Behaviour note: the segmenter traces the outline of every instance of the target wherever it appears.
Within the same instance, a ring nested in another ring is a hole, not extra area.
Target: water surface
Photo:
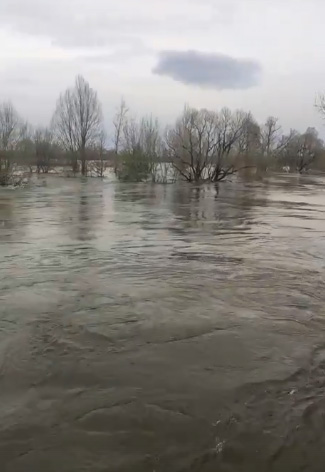
[[[5,472],[186,472],[323,471],[325,462],[325,322],[324,314],[325,222],[325,178],[285,176],[258,182],[235,181],[221,184],[218,192],[214,186],[125,184],[53,177],[36,179],[35,186],[17,190],[0,190],[0,464]]]

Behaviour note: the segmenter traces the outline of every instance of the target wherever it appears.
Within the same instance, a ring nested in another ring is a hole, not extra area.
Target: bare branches
[[[82,166],[82,175],[87,174],[86,163],[86,148],[94,144],[98,140],[102,127],[102,113],[101,106],[98,100],[97,94],[90,86],[82,76],[77,76],[74,87],[66,90],[64,94],[59,97],[52,122],[53,127],[57,140],[64,149],[72,154],[80,157]]]
[[[185,107],[184,111],[181,117],[177,120],[174,128],[168,130],[165,140],[170,160],[179,173],[183,177],[188,181],[197,181],[204,177],[203,174],[211,163],[212,158],[216,147],[216,139],[215,132],[217,125],[216,115],[212,112],[205,110],[198,110]]]
[[[325,117],[325,94],[319,94],[317,98],[316,99],[315,106],[318,111],[322,116],[324,119]]]
[[[118,178],[125,180],[147,180],[151,174],[152,181],[156,179],[157,167],[161,162],[161,158],[163,150],[158,120],[150,116],[137,119],[134,117],[128,117],[125,113],[122,121],[123,125],[120,131],[119,140],[119,151],[118,160],[114,168]]]
[[[31,171],[37,168],[37,172],[46,172],[61,159],[64,165],[72,165],[74,172],[81,170],[83,175],[87,175],[87,167],[92,170],[92,174],[102,177],[107,166],[114,165],[117,177],[129,180],[144,180],[165,181],[172,174],[191,182],[219,182],[243,169],[254,168],[260,173],[269,169],[278,170],[285,166],[304,173],[320,155],[325,156],[324,145],[313,128],[309,128],[303,135],[293,130],[288,133],[283,133],[277,118],[270,116],[263,125],[259,125],[250,113],[239,110],[231,111],[228,107],[217,111],[186,107],[173,126],[167,128],[166,133],[162,136],[158,121],[151,116],[142,118],[132,117],[126,104],[122,98],[113,120],[112,149],[104,149],[107,139],[104,133],[102,111],[97,95],[83,77],[78,76],[73,87],[69,88],[59,97],[53,117],[51,130],[40,128],[33,131],[27,123],[23,124],[11,103],[0,103],[0,174],[8,173],[14,164],[28,165]],[[320,96],[316,106],[325,119],[325,96]]]
[[[9,102],[5,102],[0,105],[0,149],[3,151],[8,151],[13,149],[17,143],[19,133],[20,119],[12,104]]]
[[[93,149],[94,153],[94,158],[90,164],[90,168],[91,174],[96,176],[100,178],[103,178],[108,165],[106,158],[105,160],[106,151],[105,147],[107,138],[106,134],[104,130],[102,130],[99,136],[98,142]]]
[[[113,120],[113,124],[115,132],[114,133],[114,148],[116,156],[119,153],[122,137],[123,130],[126,123],[127,117],[129,110],[124,99],[122,97],[119,107],[115,116]]]
[[[237,147],[239,155],[243,155],[248,156],[260,151],[261,145],[261,129],[258,123],[254,119],[251,113],[248,113],[244,124],[243,131],[239,137]]]
[[[292,129],[288,137],[284,136],[283,139],[287,143],[281,150],[281,159],[283,164],[296,169],[300,173],[307,171],[310,166],[322,153],[324,149],[324,142],[319,138],[318,133],[314,128],[308,128],[305,133],[301,134]]]
[[[38,128],[34,134],[34,141],[36,161],[36,165],[37,173],[48,173],[51,167],[51,162],[53,158],[54,154],[54,140],[52,131],[46,128]]]
[[[262,152],[264,156],[270,156],[275,150],[277,146],[277,142],[278,142],[281,135],[281,128],[278,123],[278,119],[271,116],[267,118],[267,119],[264,125],[261,130],[261,140]]]
[[[13,155],[19,141],[21,120],[10,102],[5,102],[0,104],[0,185],[6,185],[15,183],[13,168],[14,168]]]
[[[237,111],[233,113],[227,108],[222,109],[219,113],[207,110],[200,110],[185,108],[182,116],[178,119],[174,128],[169,130],[166,136],[166,144],[172,164],[187,181],[198,181],[207,179],[215,182],[221,180],[233,172],[233,165],[229,162],[226,164],[230,159],[231,154],[243,134],[247,120],[247,114],[241,111]]]

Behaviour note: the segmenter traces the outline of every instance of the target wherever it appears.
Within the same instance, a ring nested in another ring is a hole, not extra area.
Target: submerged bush
[[[22,171],[15,171],[14,168],[10,168],[6,169],[0,167],[0,185],[1,187],[12,186],[16,187],[22,185],[28,181],[27,173]]]
[[[119,162],[116,174],[119,180],[133,182],[140,182],[148,180],[148,179],[152,172],[153,168],[153,164],[151,158],[149,157],[140,150],[136,150],[131,152],[124,152],[119,155]]]

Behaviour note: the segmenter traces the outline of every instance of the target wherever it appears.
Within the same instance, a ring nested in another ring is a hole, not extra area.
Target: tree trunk
[[[86,154],[84,147],[81,151],[81,172],[83,176],[86,176],[87,174]]]

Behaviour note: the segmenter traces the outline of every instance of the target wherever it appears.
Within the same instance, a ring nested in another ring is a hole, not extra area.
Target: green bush
[[[123,181],[140,182],[148,180],[148,179],[151,174],[153,169],[153,165],[152,160],[145,154],[140,150],[129,152],[124,152],[119,155],[119,163],[117,171],[117,175],[118,179]]]

